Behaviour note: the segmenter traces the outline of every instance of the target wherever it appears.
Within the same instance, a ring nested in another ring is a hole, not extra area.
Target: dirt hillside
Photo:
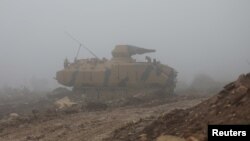
[[[116,130],[110,137],[105,140],[106,141],[143,141],[151,141],[156,140],[157,137],[164,135],[172,135],[182,137],[192,141],[202,141],[206,140],[207,128],[207,124],[249,124],[250,122],[250,73],[240,76],[237,81],[231,83],[225,86],[223,90],[218,94],[203,102],[194,107],[184,110],[174,110],[169,113],[164,115],[153,121],[143,120],[137,123],[126,126]]]

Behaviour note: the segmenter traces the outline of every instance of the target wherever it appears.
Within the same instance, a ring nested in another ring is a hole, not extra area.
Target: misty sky
[[[78,44],[70,39],[64,32],[67,31],[78,39],[94,52],[100,57],[111,58],[111,51],[116,44],[129,44],[147,48],[157,49],[157,52],[150,55],[175,68],[179,73],[178,80],[190,81],[196,73],[205,73],[211,75],[214,79],[233,80],[243,73],[250,72],[250,66],[247,62],[250,58],[250,0],[0,0],[0,85],[11,85],[18,86],[23,84],[26,85],[32,77],[44,78],[53,83],[56,71],[63,68],[63,62],[66,56],[72,61],[78,48]],[[91,55],[82,49],[79,57],[91,57]]]

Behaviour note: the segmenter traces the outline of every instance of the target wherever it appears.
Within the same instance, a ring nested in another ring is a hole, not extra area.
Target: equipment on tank
[[[87,91],[96,90],[99,96],[105,91],[113,92],[114,90],[119,89],[124,90],[126,94],[133,90],[138,93],[142,90],[146,90],[155,89],[159,90],[167,95],[173,94],[176,82],[177,72],[172,68],[166,65],[162,64],[154,59],[152,60],[148,55],[145,62],[138,62],[132,58],[133,55],[140,54],[155,52],[155,50],[151,49],[146,49],[130,45],[117,45],[112,52],[112,59],[109,60],[105,58],[101,59],[96,58],[80,59],[75,59],[75,61],[71,63],[66,59],[64,63],[64,69],[57,72],[56,75],[56,80],[61,84],[65,86],[72,87],[76,91],[87,93]]]

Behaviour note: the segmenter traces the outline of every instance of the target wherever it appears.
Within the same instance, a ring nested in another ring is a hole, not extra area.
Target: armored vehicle
[[[140,54],[155,52],[155,50],[151,49],[145,49],[130,45],[117,45],[112,52],[112,58],[109,60],[105,58],[101,59],[97,58],[81,59],[76,59],[71,63],[66,59],[64,63],[64,69],[57,72],[56,75],[56,80],[61,84],[65,86],[72,87],[74,91],[79,91],[84,92],[96,90],[98,94],[103,94],[101,93],[105,91],[107,94],[107,91],[114,92],[114,90],[123,90],[127,93],[132,91],[135,93],[140,93],[140,91],[153,90],[151,89],[158,90],[167,95],[173,94],[176,82],[176,77],[177,73],[174,69],[166,65],[162,64],[158,61],[147,56],[146,57],[144,62],[138,62],[132,58],[133,55]]]

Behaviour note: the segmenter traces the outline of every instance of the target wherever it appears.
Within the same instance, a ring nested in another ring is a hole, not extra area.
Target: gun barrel
[[[130,57],[137,54],[142,54],[147,53],[154,52],[157,50],[151,49],[147,49],[134,46],[130,45],[117,45],[113,51],[112,52],[113,57],[122,57],[120,56],[126,57],[124,56],[129,57]]]
[[[134,48],[136,49],[131,53],[134,54],[141,54],[154,52],[156,51],[152,49],[136,48]]]

